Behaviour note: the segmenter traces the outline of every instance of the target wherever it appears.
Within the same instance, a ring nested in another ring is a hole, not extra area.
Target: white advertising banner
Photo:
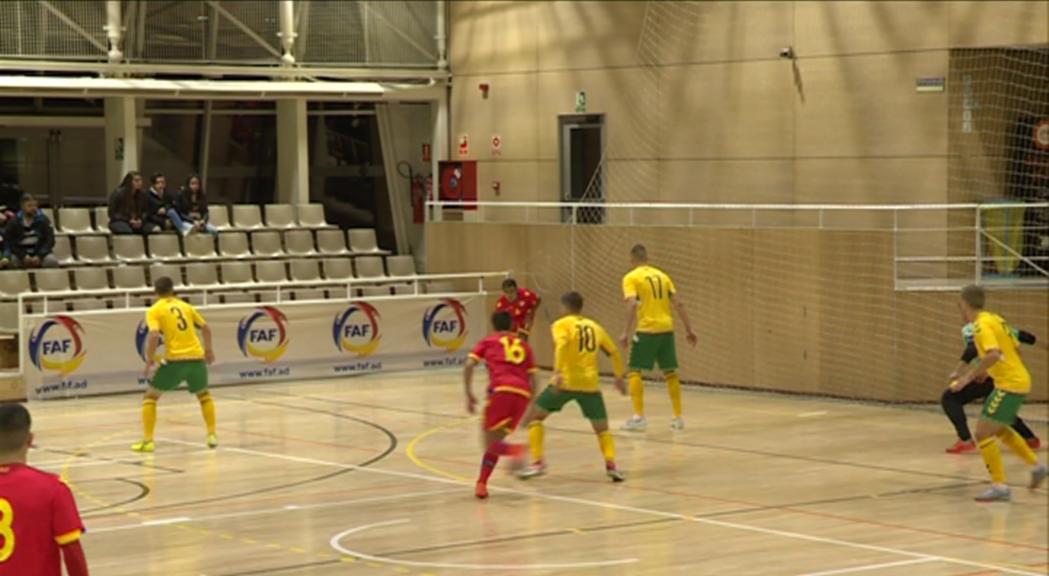
[[[201,310],[213,333],[216,362],[210,369],[210,384],[217,385],[262,381],[293,381],[387,371],[410,370],[462,365],[472,345],[486,333],[483,295],[464,298],[396,298],[362,301],[222,307]],[[31,400],[143,390],[147,382],[142,378],[147,334],[144,309],[131,311],[30,316],[24,317],[24,370],[27,390]]]

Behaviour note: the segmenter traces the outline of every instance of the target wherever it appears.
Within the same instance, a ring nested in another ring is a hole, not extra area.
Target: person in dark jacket
[[[37,200],[27,193],[21,200],[21,209],[7,225],[4,233],[5,241],[3,254],[0,258],[0,268],[22,268],[59,267],[59,261],[53,253],[55,242],[54,230],[48,218],[39,210]]]
[[[147,208],[145,194],[142,190],[143,184],[141,174],[135,170],[127,173],[121,183],[110,196],[108,204],[109,226],[111,231],[115,234],[149,234],[159,231],[156,225],[145,220],[145,215]]]
[[[175,208],[171,220],[175,222],[182,234],[187,235],[192,232],[207,232],[213,235],[217,234],[217,229],[208,222],[209,215],[207,198],[203,188],[200,175],[192,174],[187,179],[175,199]]]
[[[166,187],[166,178],[164,174],[158,172],[152,174],[150,180],[151,186],[145,195],[147,207],[145,221],[156,226],[160,230],[166,231],[175,230],[180,222],[174,221],[170,215],[174,206],[174,200],[173,195],[168,193]]]

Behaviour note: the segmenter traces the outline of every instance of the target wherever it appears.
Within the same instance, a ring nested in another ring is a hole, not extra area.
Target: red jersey
[[[73,543],[79,539],[84,529],[71,491],[58,477],[23,464],[0,465],[0,576],[62,576],[60,546]]]
[[[513,321],[512,331],[527,330],[531,314],[534,312],[539,300],[537,294],[525,288],[518,288],[517,299],[512,302],[508,300],[505,294],[500,296],[496,306],[496,311],[505,311],[511,314]]]
[[[469,355],[473,359],[485,363],[489,374],[488,393],[509,392],[531,397],[530,374],[537,371],[531,347],[517,336],[509,333],[496,333],[486,337],[477,344]]]

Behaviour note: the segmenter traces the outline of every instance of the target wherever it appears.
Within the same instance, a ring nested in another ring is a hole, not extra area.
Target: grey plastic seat
[[[326,299],[327,295],[326,291],[324,289],[314,288],[306,288],[304,289],[298,289],[292,290],[290,295],[292,299],[297,301],[306,300],[322,300]]]
[[[10,298],[17,298],[18,294],[30,292],[30,281],[29,274],[23,270],[4,270],[0,272],[0,297],[7,299]]]
[[[248,303],[252,303],[256,302],[255,296],[246,292],[234,292],[230,293],[223,293],[219,294],[223,303],[231,304]]]
[[[300,204],[296,206],[297,220],[300,226],[311,228],[329,228],[334,226],[327,223],[324,211],[324,206],[321,204]]]
[[[426,292],[430,294],[441,293],[455,293],[455,288],[451,282],[445,281],[432,281],[426,284]]]
[[[77,290],[101,290],[110,288],[108,273],[108,269],[101,267],[74,268],[73,273]]]
[[[265,282],[270,283],[284,282],[288,281],[287,270],[283,261],[260,261],[256,263],[256,277],[258,282]]]
[[[263,224],[260,207],[256,205],[234,205],[232,213],[232,223],[235,229],[255,229],[263,227]]]
[[[205,298],[203,294],[198,292],[193,292],[186,294],[180,294],[178,297],[196,307],[203,306],[205,302]]]
[[[37,292],[53,292],[70,291],[70,286],[69,275],[67,269],[42,269],[35,271],[34,276]]]
[[[383,264],[383,258],[376,256],[368,256],[355,259],[356,278],[381,278],[386,276]]]
[[[389,286],[367,286],[363,287],[358,290],[360,296],[364,297],[387,296],[391,294]]]
[[[388,254],[388,251],[382,250],[378,247],[376,235],[374,229],[351,229],[347,231],[348,242],[351,252],[355,254]]]
[[[67,234],[75,234],[94,233],[95,231],[91,224],[90,210],[86,208],[61,208],[58,212],[62,224],[58,231]]]
[[[44,214],[47,219],[51,222],[52,226],[55,230],[60,230],[59,224],[55,216],[55,213],[51,207],[47,207],[45,208],[39,208],[40,212]]]
[[[254,282],[251,265],[247,262],[222,262],[221,267],[222,285],[248,285]]]
[[[295,259],[290,262],[291,275],[292,281],[305,282],[319,281],[321,278],[319,262],[314,259]]]
[[[106,301],[98,298],[83,298],[70,301],[72,311],[87,311],[104,310],[108,308]]]
[[[184,258],[179,243],[179,236],[172,234],[156,234],[148,237],[148,243],[149,253],[152,260],[180,260]]]
[[[150,266],[150,283],[154,282],[160,277],[165,276],[170,277],[175,287],[184,286],[181,268],[177,264],[155,263]]]
[[[219,235],[218,243],[220,252],[223,258],[242,258],[251,256],[247,233],[246,232],[230,232]]]
[[[346,236],[341,230],[333,229],[325,229],[316,231],[316,237],[318,252],[325,255],[337,255],[349,253],[346,243]]]
[[[0,302],[0,333],[17,333],[19,329],[19,321],[18,306],[17,302],[6,301],[8,302]]]
[[[396,295],[415,295],[415,289],[412,284],[399,284],[393,286],[393,293]]]
[[[221,231],[230,229],[231,227],[228,208],[224,205],[209,205],[208,210],[208,222],[218,230]]]
[[[391,256],[386,258],[386,265],[388,272],[391,277],[408,276],[412,276],[416,275],[415,262],[413,256],[401,255],[399,256]]]
[[[202,287],[215,286],[219,284],[218,273],[217,267],[214,263],[206,262],[194,262],[186,265],[185,269],[186,277],[186,285],[193,287]]]
[[[114,288],[132,290],[146,288],[147,284],[145,274],[145,270],[142,266],[136,265],[129,265],[125,266],[119,266],[112,269]]]
[[[61,266],[68,265],[74,263],[70,238],[65,235],[55,235],[55,244],[52,252],[58,260]]]
[[[261,231],[251,233],[252,252],[255,256],[279,258],[284,257],[285,255],[281,245],[280,233],[275,231]]]
[[[89,263],[93,264],[106,263],[112,261],[109,254],[108,237],[104,236],[82,236],[76,238],[75,243],[77,256],[77,260],[83,263]]]
[[[267,204],[265,207],[265,226],[271,228],[292,228],[296,226],[293,207],[289,204]]]
[[[110,233],[109,226],[108,207],[97,207],[93,209],[95,228],[96,231],[101,233],[108,234]]]
[[[310,256],[316,254],[314,246],[313,233],[309,230],[289,230],[284,233],[284,241],[286,249],[286,253],[290,256],[299,256],[297,257]]]
[[[350,258],[326,258],[322,260],[322,265],[325,278],[329,280],[335,280],[342,281],[354,279],[352,261]]]
[[[116,260],[126,262],[140,262],[148,260],[145,251],[145,244],[143,238],[137,235],[112,235],[113,251]]]
[[[192,234],[183,238],[186,256],[190,259],[213,259],[217,257],[214,237],[210,234]]]

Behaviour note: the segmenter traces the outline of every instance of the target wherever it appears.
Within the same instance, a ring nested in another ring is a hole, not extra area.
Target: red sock
[[[490,450],[484,454],[482,461],[480,476],[478,482],[486,484],[496,465],[499,459],[499,455]]]
[[[500,456],[518,456],[524,453],[526,449],[525,446],[517,444],[511,444],[500,440],[492,443],[488,448],[488,453]]]

